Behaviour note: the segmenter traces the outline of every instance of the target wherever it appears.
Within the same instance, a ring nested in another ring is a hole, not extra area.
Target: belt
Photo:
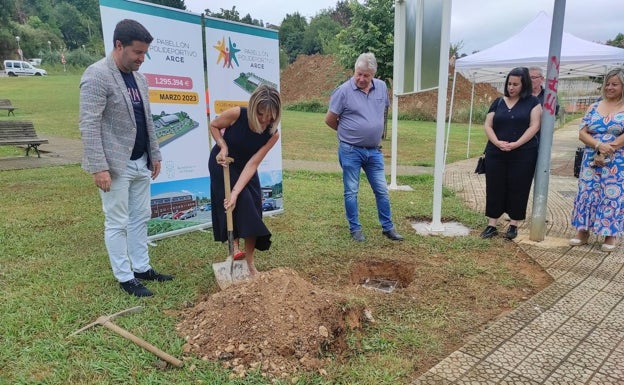
[[[344,142],[341,142],[350,145],[354,147],[370,150],[379,150],[383,147],[381,145],[369,147],[363,146],[359,146]]]

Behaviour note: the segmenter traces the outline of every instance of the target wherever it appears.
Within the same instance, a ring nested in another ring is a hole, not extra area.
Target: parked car
[[[192,208],[183,212],[183,215],[178,219],[184,220],[189,219],[196,216],[197,214],[197,208]]]
[[[262,204],[262,210],[264,211],[268,211],[275,210],[276,208],[276,203],[274,199],[272,198],[265,198]]]
[[[173,215],[173,213],[169,212],[171,213],[166,213],[161,215],[160,218],[163,219],[172,219]]]
[[[177,220],[182,219],[180,218],[184,215],[185,211],[179,211],[175,213],[172,217],[172,219]]]
[[[5,73],[9,76],[44,76],[48,73],[43,69],[35,67],[29,63],[25,61],[15,60],[6,60],[3,62]]]

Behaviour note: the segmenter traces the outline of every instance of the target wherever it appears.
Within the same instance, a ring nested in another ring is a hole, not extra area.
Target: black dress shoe
[[[491,238],[499,234],[495,226],[492,226],[488,225],[482,232],[480,235],[481,238],[486,239]]]
[[[174,276],[157,273],[154,269],[151,269],[147,271],[142,273],[134,272],[134,277],[142,280],[159,281],[157,282],[169,281],[173,279],[173,277]]]
[[[505,234],[505,238],[512,240],[517,237],[518,233],[517,230],[517,226],[511,225],[510,224]]]
[[[404,238],[396,232],[395,228],[385,231],[382,231],[382,234],[391,240],[396,241],[402,241]]]
[[[148,297],[154,294],[142,284],[138,279],[135,278],[125,282],[120,282],[120,287],[129,294],[133,295],[137,297]]]
[[[352,232],[351,231],[351,235],[352,239],[358,242],[364,242],[365,240],[365,238],[361,230],[356,230]]]

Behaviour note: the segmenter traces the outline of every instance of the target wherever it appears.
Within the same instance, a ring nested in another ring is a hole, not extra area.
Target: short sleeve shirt
[[[499,140],[511,142],[517,141],[529,127],[531,111],[534,107],[540,103],[538,98],[532,95],[525,98],[520,98],[510,110],[502,98],[498,103],[498,99],[494,101],[490,107],[488,112],[495,112],[493,119],[493,130]],[[537,146],[537,141],[535,136],[530,140],[524,144],[527,148]]]
[[[352,77],[333,92],[329,104],[329,111],[339,116],[338,121],[337,136],[340,141],[356,146],[365,147],[374,147],[379,145],[383,132],[385,120],[385,111],[389,105],[387,86],[382,80],[372,78],[372,85],[368,95],[357,87]]]

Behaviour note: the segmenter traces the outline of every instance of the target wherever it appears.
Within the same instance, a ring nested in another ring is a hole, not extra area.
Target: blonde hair
[[[606,93],[605,87],[609,79],[615,76],[617,76],[622,84],[624,85],[624,69],[622,68],[617,68],[610,70],[605,76],[603,82],[601,93],[601,94],[604,100],[606,97],[605,93]],[[623,101],[624,99],[624,86],[623,88],[622,95],[620,95],[620,97],[619,101]]]
[[[281,98],[279,92],[274,88],[265,84],[262,84],[255,89],[250,98],[248,106],[248,122],[251,129],[253,131],[260,134],[264,131],[258,119],[258,114],[267,114],[271,117],[272,121],[268,127],[270,130],[270,134],[273,135],[277,129],[278,124],[281,119]]]

